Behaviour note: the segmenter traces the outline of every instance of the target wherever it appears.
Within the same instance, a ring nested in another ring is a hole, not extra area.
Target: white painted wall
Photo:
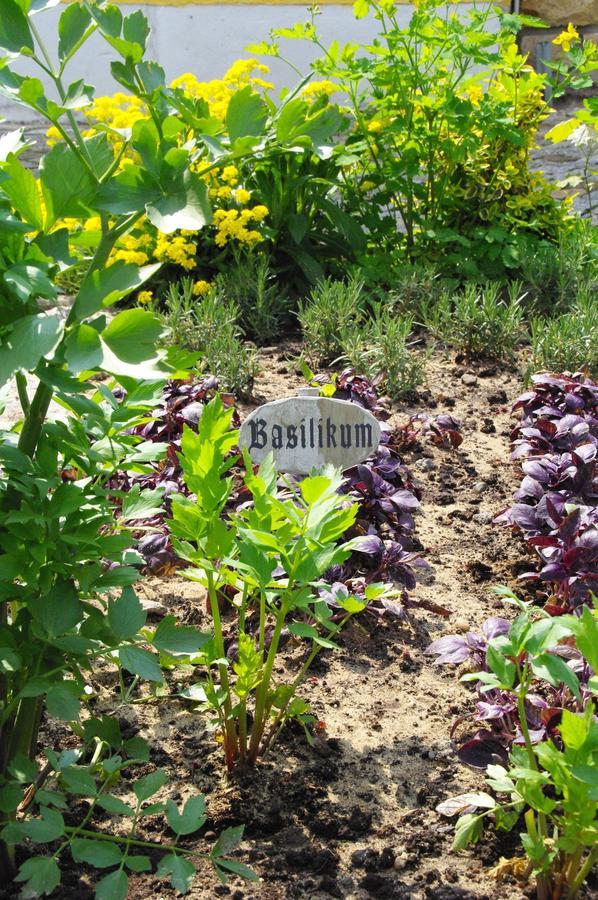
[[[189,70],[203,80],[221,77],[231,63],[238,58],[251,56],[245,50],[246,45],[268,39],[270,28],[289,26],[307,18],[306,7],[298,5],[190,5],[178,7],[141,4],[137,6],[123,6],[123,12],[128,13],[139,7],[143,10],[153,28],[146,58],[156,60],[164,67],[168,81]],[[110,77],[109,64],[115,57],[115,52],[95,34],[68,67],[66,74],[72,81],[82,78],[96,87],[96,96],[121,90]],[[333,40],[367,42],[375,35],[377,23],[370,17],[356,22],[350,5],[334,6],[322,6],[319,25],[325,44]],[[35,23],[50,51],[54,57],[57,39],[57,22],[63,7],[59,5],[36,16]],[[287,56],[304,71],[308,70],[313,48],[306,42],[285,41],[281,43]],[[264,58],[272,71],[272,79],[278,88],[295,83],[296,77],[290,69],[276,60]],[[27,110],[0,97],[0,114],[13,121],[27,119]],[[44,75],[28,60],[20,59],[13,65],[16,70],[25,74]],[[398,6],[398,19],[406,24],[410,18],[412,6]],[[45,85],[52,96],[50,85]],[[464,3],[459,9],[468,9]]]

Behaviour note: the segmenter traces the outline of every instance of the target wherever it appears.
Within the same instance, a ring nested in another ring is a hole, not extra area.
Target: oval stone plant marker
[[[247,448],[253,461],[259,463],[272,451],[278,471],[296,474],[307,474],[313,469],[329,464],[345,469],[363,461],[377,449],[380,438],[380,424],[368,410],[348,401],[316,396],[299,396],[273,401],[254,410],[243,423],[240,433],[240,445]]]

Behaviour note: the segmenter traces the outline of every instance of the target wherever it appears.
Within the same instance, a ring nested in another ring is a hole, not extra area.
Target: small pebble
[[[463,619],[457,619],[452,625],[452,630],[457,632],[462,633],[466,632],[470,630],[470,625],[468,621]]]
[[[473,488],[476,493],[481,493],[487,490],[488,488],[488,484],[483,481],[479,481],[474,484]]]
[[[461,380],[462,383],[467,386],[474,386],[477,384],[478,380],[476,376],[470,373],[466,373],[462,375]]]
[[[426,458],[420,458],[414,463],[415,467],[422,471],[430,471],[436,467],[436,463],[432,459]]]
[[[480,524],[487,525],[492,523],[494,517],[493,514],[485,512],[480,512],[472,516],[474,521]]]

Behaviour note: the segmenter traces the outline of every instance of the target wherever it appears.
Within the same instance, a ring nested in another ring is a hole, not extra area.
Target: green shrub
[[[529,374],[544,369],[556,371],[577,371],[587,366],[594,374],[598,369],[598,306],[595,293],[585,290],[580,293],[574,306],[569,312],[552,319],[537,317],[531,320],[531,341],[532,347]]]
[[[425,310],[424,325],[439,339],[470,357],[480,356],[501,359],[511,359],[523,332],[523,309],[519,283],[513,283],[507,288],[508,300],[502,298],[503,288],[498,284],[483,285],[469,284],[452,296],[446,291],[437,305],[431,305]]]
[[[199,353],[198,367],[218,377],[221,387],[243,397],[250,395],[259,368],[254,346],[243,341],[242,332],[238,324],[239,311],[237,305],[218,288],[214,288],[201,297],[194,296],[192,278],[184,278],[179,283],[171,285],[165,299],[162,317],[170,333],[170,339],[175,345]]]
[[[479,281],[516,275],[529,245],[539,241],[555,242],[568,219],[568,208],[553,197],[552,186],[528,165],[541,123],[551,112],[546,98],[547,76],[534,71],[517,47],[517,33],[524,23],[519,17],[504,14],[492,0],[474,3],[463,9],[439,0],[419,0],[407,25],[400,5],[374,0],[354,3],[356,18],[372,17],[377,23],[374,40],[343,45],[320,34],[315,12],[307,23],[273,31],[275,42],[267,48],[268,55],[280,55],[279,38],[310,40],[320,54],[311,65],[317,76],[338,84],[354,127],[346,134],[343,157],[347,161],[341,189],[344,204],[368,233],[377,268],[401,249],[406,259],[434,261],[453,275]],[[553,78],[553,92],[559,96],[573,80],[577,87],[591,85],[591,76],[580,74],[592,51],[577,44],[570,60],[576,70],[562,69],[560,84]]]
[[[289,321],[291,302],[287,291],[275,278],[270,268],[268,257],[255,253],[240,259],[225,272],[218,275],[215,281],[215,285],[219,293],[236,306],[239,312],[239,323],[245,335],[261,345],[281,336],[285,324]]]
[[[343,337],[360,326],[363,320],[363,283],[352,275],[347,281],[325,278],[315,286],[307,302],[300,304],[298,315],[303,333],[305,353],[310,363],[316,365],[329,364],[343,354]]]
[[[556,245],[543,242],[530,247],[530,252],[522,256],[521,269],[521,279],[528,293],[525,304],[535,315],[553,315],[563,312],[569,308],[579,292],[584,289],[598,291],[598,228],[591,223],[580,219],[575,221],[570,228],[564,229]]]
[[[424,263],[413,264],[405,263],[399,269],[395,280],[388,295],[388,301],[392,303],[398,312],[418,316],[423,308],[429,304],[437,302],[446,288],[446,283],[437,267]]]
[[[371,325],[369,336],[372,345],[369,354],[370,365],[373,372],[383,374],[386,392],[395,400],[410,393],[425,382],[426,353],[414,350],[409,340],[413,330],[414,320],[411,316],[398,316],[388,309],[384,310],[378,309]]]

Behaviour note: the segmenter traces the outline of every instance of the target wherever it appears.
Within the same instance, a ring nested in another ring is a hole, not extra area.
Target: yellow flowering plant
[[[567,210],[552,199],[550,187],[537,175],[529,175],[528,162],[539,126],[551,110],[545,99],[546,75],[538,76],[518,50],[516,36],[522,25],[538,24],[535,19],[509,14],[489,0],[477,0],[464,10],[454,5],[447,9],[445,0],[418,0],[408,25],[404,25],[395,3],[384,0],[355,0],[354,13],[358,20],[370,15],[378,22],[379,33],[370,44],[325,42],[317,30],[317,7],[311,9],[308,23],[272,32],[273,42],[262,49],[265,54],[281,58],[280,38],[310,40],[321,53],[312,65],[316,77],[332,82],[340,93],[353,125],[343,148],[347,164],[341,183],[342,202],[371,236],[367,251],[359,261],[375,269],[377,259],[382,280],[389,261],[398,258],[442,260],[444,270],[462,277],[494,277],[517,273],[528,242],[557,241],[560,230],[567,227]],[[569,28],[560,41],[561,47],[574,50],[575,32]]]
[[[268,251],[274,266],[280,270],[297,269],[312,280],[321,273],[322,244],[313,235],[327,229],[308,226],[299,238],[301,216],[309,223],[316,217],[338,236],[330,250],[344,258],[354,252],[349,242],[343,243],[339,221],[347,228],[348,217],[325,195],[336,193],[337,166],[320,157],[319,146],[332,146],[332,135],[343,124],[337,108],[328,104],[329,93],[335,88],[330,81],[303,85],[276,109],[268,95],[274,86],[267,79],[268,67],[253,58],[237,60],[220,79],[202,82],[189,72],[176,78],[165,91],[186,125],[174,134],[177,150],[193,140],[196,131],[209,135],[215,163],[201,157],[190,166],[199,179],[213,213],[202,229],[163,230],[147,212],[140,217],[131,231],[119,238],[108,259],[138,265],[162,263],[158,280],[192,273],[210,278],[256,248]],[[118,92],[109,97],[98,97],[84,112],[88,125],[85,135],[105,134],[117,155],[119,177],[127,184],[144,150],[134,141],[126,141],[126,135],[147,129],[149,112],[143,96]],[[258,159],[243,150],[255,144],[258,134],[238,135],[238,151],[231,160],[215,165],[220,145],[231,123],[235,132],[234,111],[239,104],[255,115],[255,123],[242,126],[256,132],[268,121],[269,112],[276,121],[274,139],[295,145],[293,152],[261,152]],[[87,221],[73,220],[65,222],[72,235],[73,244],[85,253],[100,237],[98,217],[94,216]],[[51,127],[47,139],[52,145],[61,139],[61,134]],[[285,172],[284,183],[271,184],[275,172]],[[275,217],[270,215],[270,203],[275,204]],[[291,245],[292,253],[284,252]]]

